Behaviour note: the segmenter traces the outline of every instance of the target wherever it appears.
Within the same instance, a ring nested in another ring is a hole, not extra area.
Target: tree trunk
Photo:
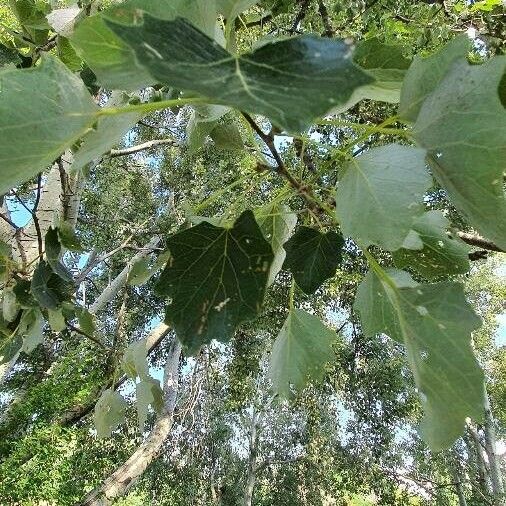
[[[89,493],[79,505],[84,506],[103,506],[110,505],[113,500],[124,495],[143,473],[148,466],[157,456],[171,429],[178,388],[179,370],[179,360],[181,352],[180,342],[175,338],[170,348],[164,374],[164,412],[159,415],[149,436],[136,450],[127,461],[114,471],[104,482]]]
[[[461,480],[462,471],[458,456],[455,452],[452,459],[454,461],[450,463],[451,468],[450,470],[453,477],[455,487],[455,491],[459,502],[459,506],[467,506],[467,502],[465,497],[464,488],[462,484],[462,478]]]
[[[124,268],[102,292],[98,298],[94,302],[89,309],[90,313],[94,314],[101,310],[117,295],[120,290],[127,282],[129,273],[135,263],[143,258],[159,244],[160,240],[159,236],[154,236],[144,247],[144,248],[131,258]]]
[[[87,403],[74,406],[62,414],[58,422],[59,423],[64,426],[72,426],[81,420],[93,410],[97,400],[105,389],[113,387],[112,388],[116,389],[123,384],[127,377],[123,376],[113,384],[111,377],[92,395]],[[166,324],[162,322],[149,333],[146,339],[146,345],[147,355],[149,355],[163,340],[169,333],[171,329]]]
[[[485,496],[489,496],[491,492],[489,484],[490,473],[483,455],[483,446],[480,435],[476,429],[470,424],[468,424],[467,429],[474,445],[468,444],[468,447],[470,454],[475,455],[478,474],[478,478],[481,490]],[[468,442],[468,438],[466,438],[466,442]]]
[[[248,467],[245,487],[244,491],[243,506],[251,506],[252,504],[254,488],[256,480],[257,464],[258,442],[257,425],[258,427],[258,414],[254,405],[251,419],[249,443]]]
[[[489,463],[492,488],[495,506],[506,506],[506,499],[502,474],[500,461],[496,449],[496,438],[493,415],[492,414],[488,394],[487,392],[485,395],[485,421],[484,426],[485,444],[485,448]]]

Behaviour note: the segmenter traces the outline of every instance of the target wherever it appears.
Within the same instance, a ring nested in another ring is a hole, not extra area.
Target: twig
[[[121,250],[126,248],[130,242],[134,238],[134,234],[132,234],[118,246],[112,250],[99,256],[95,253],[91,256],[83,270],[79,274],[74,282],[78,285],[86,278],[91,271],[101,263],[106,261],[109,258]]]
[[[156,140],[152,140],[139,145],[133,146],[128,148],[117,150],[113,149],[109,152],[108,156],[112,158],[122,156],[133,154],[156,146],[165,145],[172,145],[176,146],[177,142],[172,139],[160,139]]]
[[[306,15],[310,1],[311,0],[301,0],[300,3],[300,8],[289,31],[292,34],[296,33],[299,25]]]
[[[16,230],[17,230],[21,227],[19,227],[8,217],[3,214],[5,213],[0,213],[0,218],[4,220],[6,222],[12,227]]]
[[[39,256],[42,256],[43,252],[43,241],[39,221],[37,216],[37,212],[40,201],[41,194],[42,176],[40,172],[37,178],[37,190],[36,197],[33,208],[32,212],[32,216],[37,235],[38,244]]]
[[[460,231],[457,234],[459,238],[467,244],[481,248],[485,250],[500,252],[506,252],[504,250],[491,241],[482,237],[482,236],[476,234],[472,234]]]
[[[317,211],[326,212],[319,204],[316,198],[309,187],[300,182],[292,176],[286,167],[275,145],[272,131],[268,133],[263,132],[250,115],[243,112],[242,114],[251,127],[266,145],[271,153],[277,165],[276,172],[286,179],[291,186],[298,192],[300,196],[304,198],[307,203],[309,208],[313,211]],[[268,167],[261,164],[259,168],[260,170],[268,168]]]
[[[86,332],[70,323],[67,323],[67,327],[78,334],[82,335],[87,338],[93,342],[97,345],[106,350],[110,349],[100,341]]]
[[[332,37],[334,34],[334,30],[331,23],[327,8],[322,0],[318,0],[318,8],[325,30],[321,36]]]

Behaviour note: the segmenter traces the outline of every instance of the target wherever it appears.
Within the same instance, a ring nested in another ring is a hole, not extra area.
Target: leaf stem
[[[107,116],[125,114],[137,112],[140,113],[146,113],[176,106],[195,104],[209,104],[209,99],[198,97],[188,97],[190,98],[172,99],[155,102],[151,102],[120,107],[111,107],[109,108],[105,107],[96,112],[97,116]]]
[[[339,127],[348,127],[356,129],[362,129],[372,133],[380,133],[392,135],[396,135],[406,137],[411,137],[412,133],[408,130],[399,128],[393,128],[380,125],[372,125],[357,123],[345,120],[335,119],[330,120],[321,120],[316,123],[322,125],[331,125]]]
[[[360,245],[359,246],[363,251],[366,258],[369,264],[372,269],[382,281],[383,281],[391,288],[396,292],[398,287],[392,279],[379,264],[377,261],[367,249]]]
[[[289,308],[291,312],[294,308],[294,301],[295,285],[295,281],[293,276],[292,276],[290,289],[289,296]]]

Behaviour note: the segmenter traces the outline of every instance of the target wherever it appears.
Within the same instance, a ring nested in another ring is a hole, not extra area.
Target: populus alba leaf
[[[475,229],[500,247],[506,250],[506,202],[503,185],[506,155],[506,110],[499,97],[499,86],[506,72],[506,56],[492,58],[481,65],[470,65],[464,58],[455,63],[436,89],[424,102],[414,126],[414,136],[418,143],[428,150],[428,162],[436,179],[447,190],[449,199]]]
[[[271,353],[268,374],[276,393],[286,398],[292,397],[293,390],[298,391],[303,389],[309,381],[316,381],[321,380],[324,374],[324,365],[335,357],[331,345],[337,341],[337,334],[323,324],[319,318],[299,309],[292,309],[274,343]]]
[[[97,108],[83,82],[54,57],[43,55],[42,63],[36,67],[28,69],[7,69],[0,72],[0,195],[5,193],[14,186],[29,179],[46,168],[67,148],[85,133],[92,125],[96,119]]]
[[[283,268],[291,271],[298,286],[307,294],[311,294],[321,286],[325,280],[333,276],[342,260],[342,249],[344,245],[344,238],[336,232],[332,231],[324,233],[309,227],[301,226],[291,238],[285,243],[286,257]]]
[[[256,317],[261,309],[273,257],[272,248],[264,238],[251,211],[244,211],[231,228],[217,227],[205,221],[191,228],[178,233],[168,238],[167,247],[172,255],[158,282],[158,290],[160,294],[171,297],[172,302],[167,308],[165,321],[173,326],[182,344],[190,353],[194,353],[203,345],[214,339],[225,342],[229,340],[240,323]]]
[[[104,116],[99,118],[93,130],[89,132],[83,137],[82,142],[74,156],[74,160],[72,166],[72,170],[76,171],[81,169],[91,162],[110,150],[137,122],[141,118],[142,114],[135,112],[118,115]],[[110,98],[107,103],[106,108],[124,106],[127,104],[129,97],[124,92],[113,91]]]
[[[158,413],[163,409],[163,393],[159,381],[149,377],[147,377],[136,384],[136,399],[138,419],[139,429],[141,433],[143,432],[145,423],[146,423],[148,414],[148,408],[150,404],[154,411]]]
[[[344,175],[338,185],[336,199],[336,211],[343,234],[351,237],[364,247],[374,244],[387,250],[394,251],[402,246],[413,224],[413,219],[422,213],[422,196],[431,185],[431,178],[425,167],[425,151],[421,149],[393,144],[372,149],[348,163]]]
[[[61,306],[62,302],[68,298],[72,290],[72,285],[60,277],[60,275],[55,273],[49,263],[41,260],[38,264],[34,271],[31,283],[31,292],[33,296],[37,301],[41,307],[54,310]]]
[[[121,424],[125,421],[125,414],[127,406],[126,402],[120,394],[110,389],[106,389],[102,394],[96,404],[93,417],[95,427],[99,438],[105,438],[110,437],[113,431]]]
[[[469,246],[462,241],[458,237],[454,238],[447,233],[450,224],[448,219],[439,211],[430,211],[417,218],[413,225],[413,229],[422,242],[423,247],[419,250],[401,248],[393,253],[393,258],[396,266],[400,268],[411,267],[428,279],[432,279],[441,276],[455,274],[464,274],[470,270],[468,254],[470,250]]]
[[[122,361],[122,367],[126,375],[132,379],[135,379],[138,375],[141,379],[146,379],[149,375],[149,369],[146,354],[147,356],[146,339],[141,339],[133,343],[131,343],[125,351]]]
[[[145,13],[142,24],[130,26],[107,20],[108,26],[123,40],[135,50],[138,64],[149,71],[155,80],[185,91],[196,92],[208,98],[214,102],[232,106],[238,109],[266,116],[279,126],[289,131],[300,131],[309,126],[314,119],[323,115],[338,104],[346,102],[356,87],[369,83],[373,80],[351,61],[351,46],[342,41],[310,36],[303,36],[268,43],[251,53],[240,56],[232,55],[187,21],[181,18],[170,21],[160,20]]]
[[[154,83],[153,77],[148,70],[137,65],[133,49],[114,33],[106,23],[105,19],[109,17],[116,19],[121,23],[133,23],[140,9],[162,19],[174,19],[177,15],[186,18],[206,34],[213,36],[215,32],[216,16],[214,2],[207,0],[128,0],[101,13],[86,18],[78,24],[70,38],[71,43],[79,55],[95,73],[100,84],[110,89],[133,91]]]
[[[450,282],[428,284],[416,284],[405,271],[386,270],[390,283],[370,271],[359,286],[355,306],[360,315],[364,333],[368,335],[384,332],[405,346],[409,363],[420,395],[424,414],[420,427],[420,434],[434,452],[450,447],[463,432],[466,418],[481,419],[484,407],[484,375],[474,355],[471,343],[471,332],[480,327],[481,322],[465,299],[462,284]]]
[[[353,61],[375,80],[371,83],[356,89],[346,104],[332,110],[336,113],[342,112],[347,110],[358,102],[364,99],[393,103],[398,103],[400,99],[400,93],[405,74],[410,65],[410,60],[404,57],[401,46],[383,43],[376,38],[361,41],[358,43],[353,56]]]
[[[456,60],[464,58],[468,53],[471,46],[471,42],[467,35],[462,35],[453,39],[437,53],[426,58],[417,55],[415,56],[402,85],[399,108],[399,117],[404,120],[414,123],[425,99],[436,89]]]
[[[47,232],[44,240],[45,246],[45,253],[47,261],[54,273],[61,277],[64,280],[68,282],[72,282],[73,278],[71,273],[61,261],[62,251],[62,246],[59,237],[58,231],[56,228],[50,227]]]
[[[40,344],[43,342],[43,337],[44,319],[41,311],[37,308],[31,308],[24,311],[19,324],[18,333],[22,336],[23,340],[21,350],[25,353],[29,354]]]
[[[255,216],[258,224],[265,238],[271,245],[274,254],[274,258],[269,273],[268,287],[272,284],[276,276],[282,268],[286,256],[286,252],[283,246],[293,232],[297,223],[297,215],[291,211],[285,204],[272,203],[265,206],[256,211]]]

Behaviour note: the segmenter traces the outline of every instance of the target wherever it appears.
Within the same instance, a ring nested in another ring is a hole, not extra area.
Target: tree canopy
[[[123,0],[0,0],[0,504],[161,505],[506,505],[504,452],[506,429],[506,341],[498,323],[505,311],[506,174],[506,12],[503,0]]]

